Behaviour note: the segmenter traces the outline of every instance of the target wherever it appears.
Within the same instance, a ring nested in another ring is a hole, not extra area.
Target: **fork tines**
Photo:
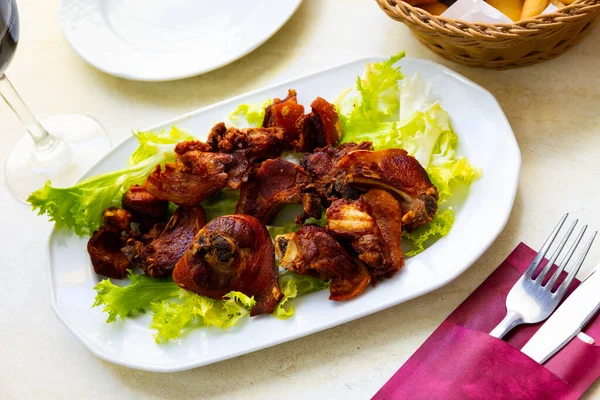
[[[569,249],[562,257],[555,270],[547,283],[543,284],[547,277],[549,272],[562,252],[577,224],[578,220],[574,220],[571,224],[555,249],[547,263],[538,275],[534,277],[535,271],[537,270],[562,228],[568,216],[567,212],[561,219],[527,269],[524,275],[525,278],[533,279],[536,283],[542,286],[548,291],[552,291],[557,281],[571,259],[575,251],[579,245],[587,229],[587,225],[583,226],[572,243]],[[568,275],[552,295],[562,297],[580,269],[598,232],[594,232],[588,240],[576,260],[574,265],[570,269]]]

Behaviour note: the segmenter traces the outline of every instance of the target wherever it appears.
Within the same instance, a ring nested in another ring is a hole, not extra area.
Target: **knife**
[[[555,354],[571,340],[596,316],[600,309],[600,273],[596,272],[600,267],[597,267],[576,289],[551,316],[521,350],[525,354],[539,363],[542,364]]]

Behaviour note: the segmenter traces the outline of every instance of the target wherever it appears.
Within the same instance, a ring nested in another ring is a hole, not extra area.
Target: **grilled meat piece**
[[[98,230],[94,232],[87,244],[87,249],[93,266],[96,273],[110,278],[119,279],[125,278],[127,274],[126,270],[133,267],[121,251],[123,243],[131,229],[132,216],[130,212],[126,210],[113,207],[104,211],[103,216],[103,224]]]
[[[288,145],[298,140],[298,132],[296,129],[296,123],[298,119],[304,115],[304,106],[297,103],[297,95],[295,90],[290,89],[286,98],[282,100],[275,98],[272,104],[266,107],[265,111],[265,115],[262,126],[266,128],[273,127],[279,127],[284,130],[285,142]]]
[[[357,200],[342,199],[334,201],[327,211],[327,224],[326,228],[334,237],[343,242],[348,243],[357,254],[359,259],[366,264],[372,277],[374,283],[384,278],[389,278],[399,270],[404,264],[404,259],[401,247],[401,237],[402,231],[400,206],[397,200],[388,192],[378,189],[371,189]]]
[[[285,204],[303,204],[305,213],[297,218],[298,222],[303,221],[309,217],[321,218],[321,200],[313,191],[312,181],[303,169],[288,161],[279,158],[266,161],[257,167],[251,178],[242,187],[239,201],[236,207],[236,214],[245,214],[254,216],[264,224],[269,224]]]
[[[243,129],[231,128],[226,128],[222,121],[213,127],[207,139],[207,143],[212,152],[231,153],[235,151],[243,151],[250,163],[254,162],[279,157],[283,151],[285,147],[284,129],[280,127],[258,128],[247,128]]]
[[[205,152],[211,152],[212,150],[211,146],[201,141],[195,140],[190,141],[186,141],[178,143],[175,147],[174,152],[178,155],[182,155],[186,153],[194,151]],[[216,125],[213,129],[217,128]]]
[[[173,273],[173,279],[181,288],[218,300],[231,291],[239,291],[249,296],[254,296],[256,303],[251,312],[251,316],[272,313],[283,295],[278,284],[278,269],[275,263],[272,241],[264,225],[254,217],[246,215],[220,216],[209,222],[194,238],[192,244],[177,264]]]
[[[112,207],[105,210],[103,214],[103,226],[110,230],[118,233],[130,231],[131,227],[130,226],[133,220],[132,214],[128,211],[124,209]]]
[[[95,231],[87,244],[87,249],[94,269],[97,274],[111,278],[118,279],[123,279],[128,275],[126,270],[132,268],[130,261],[121,251],[123,244],[121,232],[117,232],[111,229],[106,226],[102,226],[99,230]]]
[[[301,117],[296,122],[296,129],[298,133],[298,139],[292,142],[294,149],[299,152],[311,152],[318,148],[337,145],[342,136],[342,126],[335,108],[335,106],[318,96],[311,104],[312,112]]]
[[[372,142],[361,142],[360,144],[352,143],[345,143],[337,147],[328,146],[323,148],[316,149],[313,153],[306,153],[300,162],[301,166],[313,180],[318,192],[327,204],[328,203],[338,198],[342,198],[355,199],[359,197],[360,191],[345,182],[345,172],[340,169],[337,165],[340,160],[348,153],[355,150],[372,150]]]
[[[275,237],[275,247],[281,267],[293,272],[318,278],[324,280],[331,280],[330,287],[330,300],[348,300],[360,295],[372,280],[363,262],[355,261],[335,239],[321,227],[314,225],[305,225],[296,233],[289,233]]]
[[[142,186],[134,185],[122,196],[122,207],[133,215],[133,221],[138,224],[139,231],[144,234],[151,230],[157,223],[167,221],[169,201],[160,200],[153,196]]]
[[[132,215],[141,214],[155,218],[158,220],[163,220],[166,218],[168,210],[168,201],[160,200],[153,196],[143,187],[138,185],[134,185],[123,195],[122,202],[122,208],[132,213]]]
[[[140,267],[149,275],[156,278],[171,276],[176,264],[188,247],[197,233],[206,223],[206,217],[202,206],[190,207],[179,206],[176,210],[166,226],[159,224],[150,232],[143,236],[141,240],[130,238],[122,251],[134,265]],[[158,233],[162,226],[165,227]]]
[[[346,173],[346,182],[356,187],[367,190],[371,188],[379,188],[387,190],[396,196],[400,203],[402,214],[402,225],[409,232],[422,225],[429,223],[433,218],[437,210],[438,191],[431,182],[425,170],[415,158],[408,155],[404,149],[388,149],[379,151],[373,151],[359,150],[350,152],[339,161],[338,167]]]
[[[175,163],[166,163],[163,171],[159,165],[148,177],[144,186],[151,195],[161,200],[167,200],[179,205],[188,206],[194,206],[224,188],[238,189],[243,182],[247,181],[250,167],[244,154],[236,151],[231,154],[217,153],[192,150],[179,154]],[[185,150],[184,146],[179,150]]]

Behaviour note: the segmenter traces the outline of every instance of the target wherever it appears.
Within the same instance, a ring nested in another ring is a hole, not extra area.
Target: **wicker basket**
[[[448,59],[471,66],[500,69],[529,65],[558,56],[578,42],[590,29],[595,19],[600,13],[600,0],[579,0],[555,12],[512,24],[498,24],[472,23],[435,16],[422,9],[410,5],[400,0],[376,0],[385,13],[395,20],[405,23],[422,43],[438,54]]]

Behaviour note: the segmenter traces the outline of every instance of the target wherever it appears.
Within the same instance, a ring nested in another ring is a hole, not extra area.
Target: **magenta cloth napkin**
[[[502,340],[489,336],[489,332],[502,320],[506,313],[505,303],[507,294],[526,269],[537,253],[522,242],[497,269],[448,317],[413,355],[380,390],[373,398],[377,400],[392,399],[430,400],[497,399],[577,399],[600,375],[600,346],[587,344],[576,338],[542,366],[519,351],[543,323],[519,326]],[[596,318],[584,331],[600,345],[600,318]],[[569,288],[569,295],[579,283],[576,279]]]

